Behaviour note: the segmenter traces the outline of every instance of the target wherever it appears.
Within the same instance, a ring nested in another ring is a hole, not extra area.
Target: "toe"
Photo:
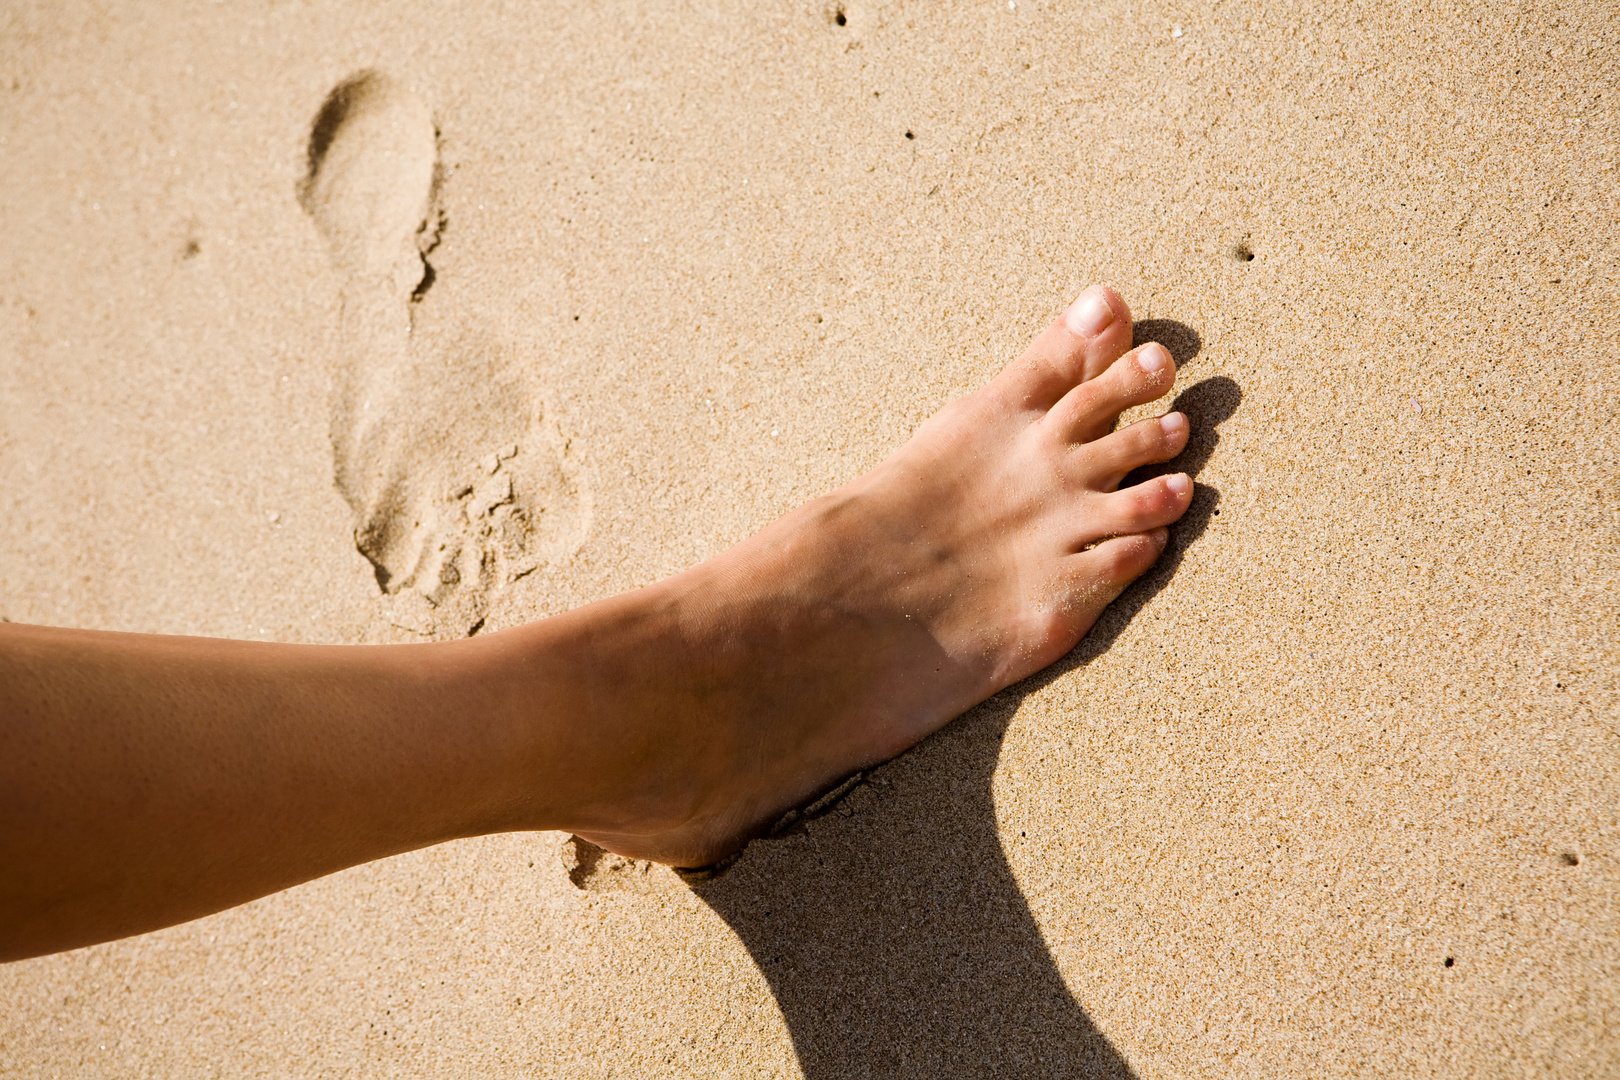
[[[1095,490],[1113,492],[1128,473],[1139,467],[1171,460],[1185,448],[1189,435],[1189,421],[1183,413],[1171,412],[1161,417],[1145,419],[1090,443],[1079,446],[1075,451],[1081,458],[1080,472],[1082,481]]]
[[[1021,407],[1045,411],[1079,383],[1098,377],[1131,347],[1132,323],[1129,308],[1113,289],[1095,284],[1084,290],[1030,345],[1020,359],[1006,368],[990,385]]]
[[[1095,511],[1086,518],[1086,533],[1077,538],[1081,545],[1102,537],[1143,533],[1172,523],[1183,516],[1191,502],[1193,487],[1190,477],[1182,472],[1151,479],[1121,490],[1096,496]]]
[[[1075,386],[1054,406],[1043,421],[1058,436],[1074,442],[1089,442],[1107,435],[1125,409],[1157,399],[1169,391],[1175,379],[1176,366],[1168,350],[1158,343],[1148,343],[1123,356],[1096,378]]]
[[[1074,600],[1068,616],[1072,636],[1077,640],[1111,602],[1158,559],[1168,542],[1168,530],[1160,528],[1146,533],[1115,537],[1069,557],[1067,569]]]
[[[1081,553],[1078,557],[1086,562],[1100,584],[1113,590],[1109,601],[1155,563],[1168,542],[1168,531],[1164,526],[1142,533],[1115,537]]]

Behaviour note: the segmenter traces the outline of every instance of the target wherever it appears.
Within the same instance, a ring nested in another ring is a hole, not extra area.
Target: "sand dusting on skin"
[[[703,883],[533,834],[471,840],[362,867],[215,917],[136,939],[0,968],[0,1074],[22,1076],[1481,1076],[1620,1075],[1620,696],[1617,691],[1620,24],[1612,5],[1242,6],[1014,3],[423,5],[165,2],[112,11],[85,4],[9,4],[0,20],[0,616],[17,621],[295,641],[399,641],[496,629],[654,580],[715,552],[885,455],[942,402],[981,383],[1088,280],[1111,281],[1179,354],[1200,493],[1168,556],[1062,665],[994,700]],[[396,216],[366,224],[308,194],[310,128],[335,86],[377,72],[348,135],[365,142],[344,182]]]

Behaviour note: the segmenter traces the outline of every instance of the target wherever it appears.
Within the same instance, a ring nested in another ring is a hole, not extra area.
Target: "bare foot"
[[[1093,285],[986,387],[945,407],[882,465],[843,488],[796,510],[739,546],[677,577],[576,613],[597,622],[600,647],[587,660],[614,694],[595,722],[614,728],[612,759],[586,753],[578,763],[605,797],[581,802],[580,836],[615,853],[683,866],[711,864],[854,771],[895,756],[995,692],[1047,666],[1071,650],[1112,600],[1160,556],[1170,525],[1190,506],[1192,481],[1180,473],[1117,490],[1128,471],[1174,457],[1186,445],[1189,421],[1178,412],[1113,430],[1122,410],[1162,397],[1174,383],[1175,362],[1158,343],[1128,351],[1133,329],[1127,306],[1113,291]]]
[[[1177,413],[1112,430],[1123,409],[1164,396],[1175,378],[1172,357],[1157,343],[1128,352],[1132,327],[1126,306],[1108,290],[1091,288],[986,388],[943,409],[885,463],[842,489],[805,505],[732,550],[662,583],[499,633],[450,642],[360,649],[0,626],[0,812],[24,823],[0,834],[0,958],[18,958],[165,926],[365,861],[462,836],[517,829],[565,829],[620,855],[694,868],[714,863],[850,774],[905,750],[974,704],[1070,651],[1105,607],[1156,559],[1191,499],[1191,479],[1180,473],[1116,490],[1130,469],[1174,457],[1187,442],[1187,419]],[[388,251],[410,239],[396,229]]]

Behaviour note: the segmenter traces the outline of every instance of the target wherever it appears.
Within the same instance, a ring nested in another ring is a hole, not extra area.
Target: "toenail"
[[[1070,306],[1065,315],[1065,323],[1072,332],[1083,336],[1094,336],[1100,333],[1114,321],[1116,315],[1099,286],[1092,286],[1083,292]]]
[[[1184,474],[1176,474],[1167,478],[1166,487],[1170,492],[1178,497],[1186,495],[1191,488],[1192,484],[1190,477]]]
[[[1186,416],[1178,412],[1173,412],[1160,417],[1161,429],[1166,436],[1174,437],[1186,431],[1188,427],[1188,420]]]
[[[1143,348],[1138,355],[1138,364],[1143,371],[1149,374],[1156,374],[1167,366],[1170,360],[1169,354],[1161,344],[1153,343]]]

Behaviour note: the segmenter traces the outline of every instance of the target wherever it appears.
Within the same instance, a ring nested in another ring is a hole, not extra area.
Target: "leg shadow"
[[[809,1080],[855,1077],[1066,1077],[1125,1080],[1135,1074],[1066,987],[1005,857],[996,822],[992,780],[1006,729],[1024,695],[1107,649],[1133,615],[1169,580],[1186,546],[1205,531],[1219,496],[1202,489],[1159,565],[1114,604],[1108,617],[1065,662],[988,700],[894,762],[876,769],[831,806],[820,804],[787,834],[756,842],[729,872],[692,888],[732,927],[766,976],[791,1032],[800,1066]],[[1231,415],[1241,397],[1235,382],[1218,376],[1191,387],[1174,402],[1191,418],[1194,435],[1183,455],[1157,471],[1198,471],[1216,447],[1213,426]],[[1179,347],[1198,337],[1183,326]]]
[[[1004,691],[896,761],[873,772],[829,811],[784,837],[756,842],[728,874],[693,888],[734,930],[765,974],[791,1033],[800,1066],[808,1080],[854,1077],[1072,1077],[1125,1080],[1135,1075],[1065,986],[1007,862],[996,825],[991,781],[1003,736],[1023,693]]]

